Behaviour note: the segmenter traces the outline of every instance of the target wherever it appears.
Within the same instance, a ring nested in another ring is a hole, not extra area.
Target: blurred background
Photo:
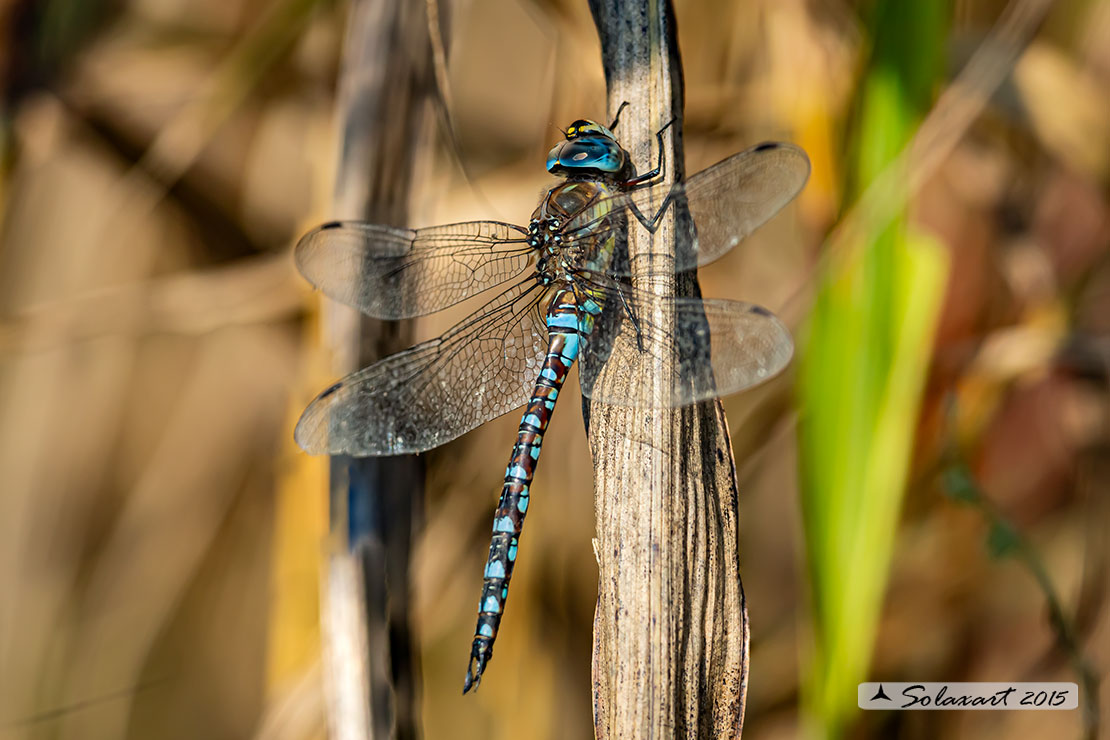
[[[1093,737],[1108,694],[1096,681],[1110,660],[1106,537],[1110,520],[1110,4],[1099,0],[921,3],[832,0],[675,2],[686,83],[687,173],[767,138],[795,141],[810,153],[814,173],[800,199],[700,277],[704,294],[760,302],[787,320],[799,342],[794,367],[761,388],[725,400],[740,478],[742,567],[753,636],[745,737],[974,738]],[[304,404],[331,380],[316,326],[320,300],[296,274],[289,251],[299,233],[328,218],[336,149],[335,92],[348,6],[333,0],[11,0],[0,4],[0,152],[0,738],[314,738],[326,736],[317,592],[328,533],[323,464],[294,448],[291,428]],[[460,696],[493,507],[517,420],[509,414],[428,455],[427,516],[411,574],[426,738],[579,738],[591,736],[590,653],[596,582],[591,467],[574,380],[552,425],[533,506],[495,659],[476,696]],[[567,0],[439,1],[449,29],[448,73],[458,152],[442,137],[416,180],[412,225],[484,218],[523,222],[550,181],[541,164],[561,125],[607,114],[598,42],[586,4]],[[1072,681],[1082,684],[1083,711],[855,713],[855,682],[862,681]],[[437,335],[457,314],[419,322],[420,338]]]

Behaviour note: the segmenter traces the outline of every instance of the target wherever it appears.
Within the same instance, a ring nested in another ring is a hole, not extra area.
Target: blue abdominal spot
[[[546,323],[549,328],[573,330],[577,328],[578,322],[578,316],[574,313],[567,313],[563,314],[548,315]]]
[[[580,348],[580,336],[576,333],[566,336],[562,356],[569,362],[573,361],[578,355]]]

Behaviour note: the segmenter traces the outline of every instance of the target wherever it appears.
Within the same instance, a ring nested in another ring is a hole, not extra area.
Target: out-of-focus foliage
[[[901,206],[891,222],[833,244],[818,280],[817,294],[805,330],[799,366],[799,468],[813,619],[813,655],[804,692],[809,723],[815,737],[839,737],[856,709],[854,686],[866,680],[908,471],[918,409],[945,282],[946,256],[942,247],[907,223],[907,207]],[[948,29],[948,5],[942,2],[905,4],[878,0],[867,25],[873,48],[856,95],[857,114],[850,122],[845,172],[847,205],[855,205],[868,187],[889,168],[908,145],[932,103],[943,69],[942,53]],[[889,194],[905,205],[907,192]]]
[[[291,422],[322,379],[313,335],[316,299],[294,273],[288,251],[298,232],[325,218],[335,149],[332,110],[345,11],[340,3],[287,0],[131,0],[85,3],[15,1],[0,10],[4,22],[0,279],[0,736],[16,738],[321,737],[324,725],[315,593],[326,513],[307,482],[316,472],[291,445]],[[821,591],[843,601],[841,629],[854,631],[866,676],[890,680],[1077,680],[1070,654],[1058,645],[1042,586],[1020,559],[991,557],[991,517],[944,495],[939,480],[954,458],[1035,557],[1091,666],[1107,666],[1106,557],[1110,268],[1110,3],[1098,0],[1056,2],[993,96],[901,211],[903,234],[929,233],[950,265],[932,349],[881,349],[926,374],[919,413],[912,367],[898,370],[906,391],[860,376],[861,389],[823,401],[853,407],[813,430],[826,450],[851,432],[850,415],[889,416],[895,437],[871,432],[890,452],[866,450],[864,464],[906,470],[870,484],[893,501],[905,489],[901,517],[886,512],[890,578],[882,597],[851,597],[853,579],[882,578],[820,563]],[[855,543],[851,519],[799,516],[799,480],[830,474],[798,447],[796,427],[821,385],[836,388],[818,353],[865,351],[836,337],[882,321],[885,341],[918,343],[927,333],[931,287],[912,268],[826,288],[836,258],[824,246],[867,183],[991,34],[1008,3],[954,1],[949,24],[905,24],[901,52],[944,63],[923,109],[886,90],[910,114],[872,131],[864,101],[875,102],[873,2],[713,1],[675,4],[685,67],[688,173],[764,138],[795,140],[811,154],[814,175],[799,203],[700,275],[704,294],[762,302],[810,338],[799,346],[799,395],[792,374],[725,402],[741,478],[743,569],[753,635],[746,736],[795,737],[801,728],[801,687],[812,685],[810,593],[802,540]],[[502,418],[429,455],[428,518],[413,573],[427,738],[586,737],[590,732],[590,636],[597,579],[592,550],[591,467],[577,402],[570,397],[553,420],[496,656],[477,696],[459,697],[493,505],[517,420]],[[585,3],[560,0],[440,1],[449,22],[449,81],[467,182],[445,147],[426,154],[413,197],[416,225],[479,218],[525,220],[548,182],[541,163],[561,124],[607,114],[598,45]],[[851,719],[853,737],[1079,737],[1080,713],[916,713]],[[879,316],[814,311],[814,305],[856,306],[867,290],[881,291],[890,307]],[[441,331],[454,315],[421,321],[425,337]]]

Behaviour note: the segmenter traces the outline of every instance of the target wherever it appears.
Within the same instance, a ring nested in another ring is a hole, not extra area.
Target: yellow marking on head
[[[566,130],[566,135],[570,136],[574,134],[576,130],[576,128],[572,126]]]

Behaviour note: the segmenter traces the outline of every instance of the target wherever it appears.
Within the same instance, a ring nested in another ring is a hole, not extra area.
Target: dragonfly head
[[[593,175],[616,176],[624,171],[628,162],[628,155],[617,142],[615,136],[611,130],[597,122],[581,119],[574,122],[563,132],[566,140],[555,145],[549,152],[546,167],[551,174],[567,176],[576,175],[589,176]]]

